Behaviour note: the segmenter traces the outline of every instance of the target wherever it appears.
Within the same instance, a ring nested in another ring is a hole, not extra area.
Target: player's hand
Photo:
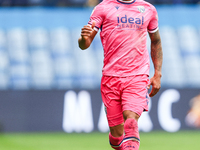
[[[92,34],[94,30],[93,28],[95,27],[95,22],[92,22],[92,26],[88,25],[85,25],[82,29],[81,34],[82,40],[87,40]]]
[[[161,75],[155,74],[154,75],[150,80],[150,85],[149,83],[148,88],[149,90],[151,85],[152,87],[152,89],[149,95],[151,97],[152,97],[157,94],[158,90],[159,91],[161,87]]]

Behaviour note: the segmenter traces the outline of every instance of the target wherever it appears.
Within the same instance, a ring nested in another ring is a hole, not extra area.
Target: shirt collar
[[[135,2],[137,0],[126,1],[120,0],[116,0],[120,3],[125,4],[131,4]]]

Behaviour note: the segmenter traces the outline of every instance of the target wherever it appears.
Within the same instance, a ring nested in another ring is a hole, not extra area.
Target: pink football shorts
[[[108,76],[103,76],[101,82],[101,93],[103,102],[105,106],[106,112],[107,117],[109,126],[112,127],[123,123],[124,122],[123,115],[123,111],[128,110],[130,110],[136,113],[137,113],[140,117],[143,111],[148,111],[148,106],[149,98],[147,86],[150,82],[148,76],[149,75],[137,75],[135,76],[122,77]]]

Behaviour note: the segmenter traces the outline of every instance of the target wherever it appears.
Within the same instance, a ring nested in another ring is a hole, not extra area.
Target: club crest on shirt
[[[145,11],[145,10],[144,6],[137,6],[139,12],[144,13]]]

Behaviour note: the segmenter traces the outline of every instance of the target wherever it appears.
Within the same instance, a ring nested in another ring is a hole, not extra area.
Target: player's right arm
[[[82,28],[81,33],[81,35],[79,39],[78,38],[79,47],[83,50],[87,49],[91,44],[93,40],[97,33],[97,32],[98,31],[94,30],[95,24],[95,22],[92,22],[92,25],[86,25]]]
[[[87,49],[91,44],[98,31],[101,27],[103,23],[104,17],[104,6],[103,4],[104,0],[103,2],[99,4],[94,8],[92,12],[89,20],[88,25],[84,26],[82,29],[80,38],[78,39],[79,47],[83,50]]]

